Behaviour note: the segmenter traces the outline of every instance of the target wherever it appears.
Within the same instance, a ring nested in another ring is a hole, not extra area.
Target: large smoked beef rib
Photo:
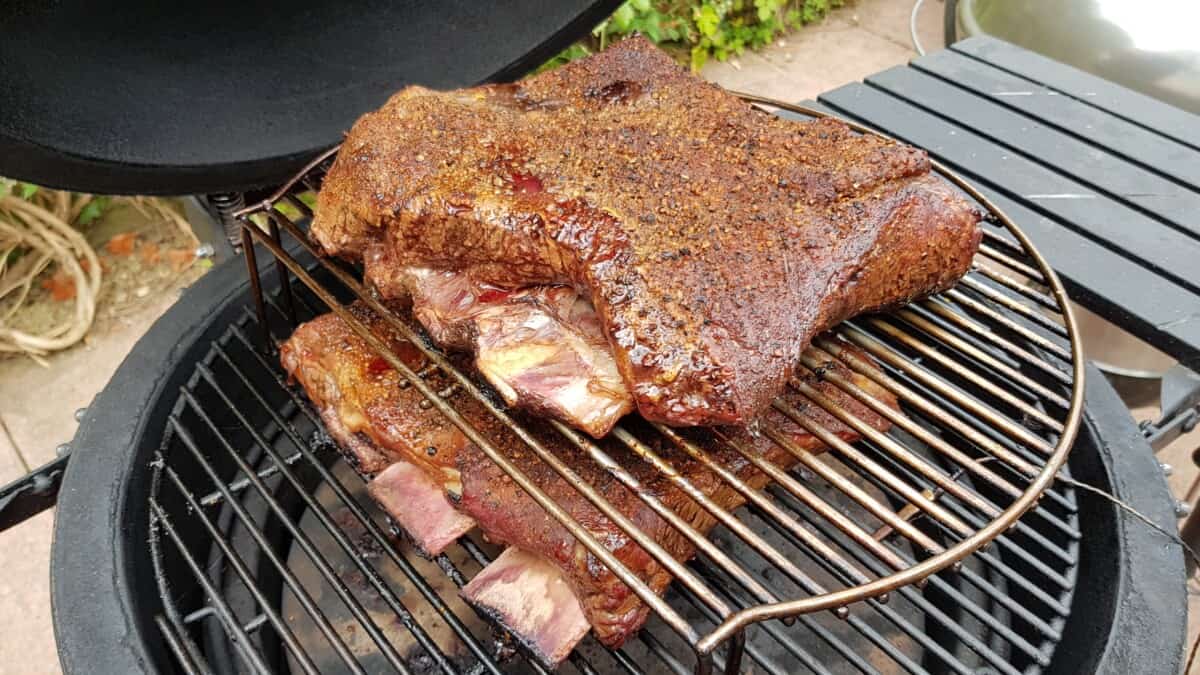
[[[813,335],[850,316],[901,304],[948,287],[966,272],[979,242],[978,211],[931,170],[922,150],[855,132],[836,120],[798,122],[781,119],[693,76],[643,39],[634,37],[596,55],[516,83],[442,92],[411,86],[356,122],[320,190],[312,234],[328,253],[364,261],[367,276],[386,294],[400,291],[395,279],[409,268],[467,272],[480,281],[512,288],[542,284],[569,284],[592,301],[622,377],[643,417],[679,426],[748,423],[778,395]]]

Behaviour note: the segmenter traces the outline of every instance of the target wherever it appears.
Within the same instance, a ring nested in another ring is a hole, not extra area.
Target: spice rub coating
[[[384,283],[396,269],[411,266],[469,272],[485,282],[511,287],[550,283],[572,285],[591,300],[602,320],[620,372],[644,418],[681,426],[745,423],[755,418],[779,392],[811,337],[848,316],[903,304],[952,285],[967,270],[980,237],[977,210],[931,171],[927,155],[917,148],[855,132],[836,120],[788,121],[758,109],[681,68],[642,38],[631,38],[599,54],[519,82],[443,92],[410,86],[358,121],[347,137],[319,195],[312,234],[328,252],[365,262],[367,275]]]

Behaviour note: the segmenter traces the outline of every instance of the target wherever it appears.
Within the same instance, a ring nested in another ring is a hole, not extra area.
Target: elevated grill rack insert
[[[673,480],[721,523],[707,539],[647,494],[590,439],[561,424],[552,425],[694,542],[699,554],[688,564],[670,558],[517,422],[478,384],[383,307],[347,266],[319,255],[291,214],[312,215],[298,193],[317,189],[335,148],[268,199],[238,213],[255,304],[198,366],[170,418],[151,497],[152,550],[166,612],[156,622],[184,671],[203,672],[215,665],[237,670],[456,672],[543,671],[531,657],[500,663],[496,647],[513,648],[511,638],[493,643],[490,630],[454,593],[496,552],[470,535],[430,563],[389,537],[388,527],[363,496],[361,477],[341,461],[304,396],[286,383],[273,348],[299,323],[331,308],[510,476],[653,609],[652,622],[621,651],[607,650],[588,638],[568,662],[580,672],[736,672],[747,658],[767,672],[895,669],[904,672],[1037,672],[1048,664],[1067,614],[1076,570],[1079,534],[1074,493],[1052,484],[1077,433],[1082,405],[1083,362],[1065,293],[1050,268],[1015,225],[960,178],[936,167],[991,212],[973,272],[956,288],[889,315],[862,317],[839,326],[835,334],[874,356],[874,364],[841,352],[838,341],[819,339],[803,356],[803,365],[820,372],[822,363],[836,357],[898,396],[903,415],[831,372],[828,380],[893,422],[893,430],[879,434],[799,380],[792,386],[864,436],[848,445],[779,401],[774,406],[830,445],[827,454],[811,455],[768,426],[761,432],[799,459],[791,473],[742,453],[775,481],[754,491],[666,426],[652,429],[700,461],[747,498],[747,506],[732,513],[719,509],[680,476]],[[458,388],[472,395],[675,576],[676,582],[664,598],[655,595],[443,400]],[[424,352],[428,364],[414,373],[342,307],[353,297],[368,303]],[[164,556],[191,569],[204,597],[174,598]],[[670,475],[670,465],[625,425],[613,430],[614,437]],[[255,242],[274,255],[280,288],[268,293],[258,272]],[[820,112],[749,96],[748,100],[817,117]],[[213,489],[198,490],[196,477],[206,477]]]

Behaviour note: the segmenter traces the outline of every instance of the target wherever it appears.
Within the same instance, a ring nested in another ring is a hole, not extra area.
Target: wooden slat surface
[[[1196,117],[1108,83],[990,38],[974,38],[954,46],[954,51],[937,53],[823,95],[820,102],[837,114],[856,119],[925,149],[975,183],[1019,224],[1059,273],[1075,300],[1194,368],[1200,367],[1200,151],[1187,145],[1193,140],[1200,148],[1200,122],[1185,130],[1173,126]]]

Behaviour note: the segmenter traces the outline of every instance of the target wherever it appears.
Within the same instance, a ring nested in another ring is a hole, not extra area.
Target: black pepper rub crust
[[[570,283],[589,297],[599,313],[622,375],[644,417],[680,426],[746,423],[758,415],[778,393],[813,335],[852,315],[903,304],[951,285],[967,271],[980,239],[977,210],[931,171],[927,154],[910,146],[858,134],[834,119],[795,123],[763,112],[685,71],[643,39],[633,38],[589,58],[514,84],[441,92],[410,86],[354,126],[325,181],[311,232],[329,253],[366,261],[367,275],[384,280],[399,265],[465,270],[499,286]]]

